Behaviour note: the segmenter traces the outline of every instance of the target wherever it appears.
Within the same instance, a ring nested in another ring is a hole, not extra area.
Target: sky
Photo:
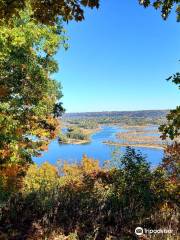
[[[66,51],[60,49],[56,56],[60,68],[59,72],[55,74],[55,79],[61,82],[63,95],[62,102],[67,112],[83,112],[106,111],[121,111],[157,109],[171,109],[178,105],[180,101],[179,89],[173,84],[165,80],[172,74],[180,70],[180,23],[176,22],[175,14],[172,14],[167,21],[163,21],[158,10],[157,12],[152,8],[145,9],[139,5],[137,0],[120,1],[118,0],[101,0],[101,4],[99,9],[85,9],[85,21],[77,23],[75,22],[69,22],[65,27],[67,31],[69,49]]]

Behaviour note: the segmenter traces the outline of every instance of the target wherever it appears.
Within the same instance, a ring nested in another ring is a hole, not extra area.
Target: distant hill
[[[164,118],[167,114],[170,111],[168,110],[143,110],[139,111],[110,111],[96,112],[92,112],[74,113],[65,113],[63,116],[63,118],[90,118],[107,117],[120,117],[137,118]]]

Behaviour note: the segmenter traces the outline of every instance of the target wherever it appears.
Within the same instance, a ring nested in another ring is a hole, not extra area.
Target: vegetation
[[[34,19],[39,22],[47,24],[52,25],[56,23],[56,19],[59,15],[60,16],[66,21],[72,20],[81,21],[84,19],[84,7],[97,8],[99,7],[99,0],[63,0],[59,1],[55,0],[50,1],[48,0],[38,1],[40,0],[10,0],[12,1],[1,0],[0,3],[0,19],[5,19],[6,21],[11,20],[12,16],[14,16],[14,15],[19,17],[19,14],[20,10],[24,10],[27,6],[32,9],[31,16],[32,19]]]
[[[100,168],[98,162],[84,156],[80,164],[61,164],[58,169],[48,163],[38,166],[32,163],[32,157],[39,155],[42,150],[46,149],[50,140],[58,136],[60,122],[59,120],[64,110],[60,101],[62,96],[61,87],[51,76],[59,69],[54,57],[60,46],[67,48],[66,39],[61,20],[72,20],[81,21],[84,17],[84,7],[99,7],[99,0],[71,0],[53,1],[25,0],[20,1],[14,0],[9,1],[0,0],[0,137],[0,240],[45,239],[92,239],[96,240],[115,239],[137,239],[134,233],[135,227],[140,226],[157,229],[171,227],[176,237],[178,235],[177,224],[179,201],[178,197],[179,163],[180,150],[179,144],[175,141],[165,149],[165,155],[161,165],[152,170],[144,157],[129,147],[123,156],[118,155],[113,167],[105,168]],[[95,129],[99,124],[121,124],[125,123],[130,125],[151,123],[160,125],[164,120],[165,112],[143,111],[133,115],[129,112],[123,113],[114,112],[112,116],[109,112],[103,113],[100,117],[95,113],[96,121],[84,120],[77,123],[78,127]],[[169,138],[174,140],[179,136],[180,120],[179,116],[180,108],[178,107],[168,114],[166,123],[161,126],[162,138]],[[66,134],[59,136],[60,141],[66,141],[70,139],[88,141],[90,137],[82,130],[70,126]],[[173,5],[179,4],[176,0],[162,1],[155,0],[152,5],[156,8],[161,8],[163,19],[167,18]],[[180,76],[178,72],[169,79],[179,86]],[[139,1],[147,8],[152,2],[147,0]],[[162,239],[162,235],[151,236],[151,239]],[[177,6],[178,21],[180,13],[180,7]],[[175,239],[171,234],[168,239]],[[68,122],[72,124],[73,119]]]
[[[53,0],[50,2],[47,0],[40,1],[36,0],[20,0],[22,1],[14,0],[8,1],[4,0],[0,0],[0,17],[1,19],[5,18],[7,22],[13,15],[19,16],[19,10],[23,10],[27,5],[32,8],[33,12],[32,11],[31,17],[43,23],[50,24],[54,23],[57,16],[62,16],[64,20],[68,21],[74,19],[77,21],[82,21],[84,18],[84,7],[95,8],[93,7],[99,8],[100,0],[75,0],[77,1],[69,0],[63,0],[61,1]],[[152,6],[156,9],[160,9],[162,14],[162,19],[166,20],[172,10],[173,6],[176,6],[177,20],[180,21],[180,8],[178,0],[168,0],[170,1],[164,0],[139,0],[139,3],[145,7]]]
[[[19,17],[13,17],[10,24],[3,22],[3,26],[0,27],[0,112],[0,164],[6,164],[17,163],[24,164],[31,161],[31,156],[37,156],[48,144],[50,140],[56,137],[59,127],[59,122],[58,117],[62,115],[63,109],[59,100],[62,96],[61,87],[56,81],[52,79],[51,74],[58,70],[57,64],[53,57],[59,46],[65,44],[65,38],[61,24],[58,20],[54,26],[48,26],[41,24],[37,24],[31,17],[31,9],[25,9],[27,10],[19,13]]]
[[[139,135],[135,133],[136,134],[129,132],[125,133],[121,133],[117,134],[117,139],[118,137],[119,141],[104,141],[103,143],[111,145],[120,146],[125,146],[140,147],[144,147],[158,149],[164,149],[166,145],[162,142],[160,138],[156,136],[149,136]]]
[[[170,111],[170,112],[167,116],[167,120],[168,120],[167,124],[163,124],[160,126],[160,130],[163,134],[162,133],[162,138],[165,139],[168,137],[173,140],[174,139],[180,136],[180,106],[177,106],[176,109]],[[180,73],[177,73],[167,79],[168,80],[172,80],[172,82],[176,84],[180,90]]]
[[[177,148],[178,151],[180,143],[176,143],[176,138],[180,136],[180,106],[177,106],[176,109],[171,110],[169,114],[167,116],[167,122],[166,124],[162,124],[159,129],[162,133],[162,139],[166,139],[168,136],[171,140],[175,140],[175,145],[174,143],[171,147],[172,149]],[[161,9],[163,19],[166,20],[169,15],[170,14],[173,7],[176,6],[177,20],[178,21],[180,21],[180,8],[179,1],[177,0],[165,0],[161,1],[157,0],[152,1],[150,0],[139,0],[140,4],[141,4],[145,7],[147,7],[151,5],[156,9]],[[171,76],[166,80],[170,80],[177,85],[180,90],[180,73],[178,72]],[[177,152],[176,149],[175,152]]]
[[[88,140],[88,135],[84,134],[82,130],[77,128],[68,128],[67,133],[67,137],[74,139],[84,140]]]
[[[103,124],[124,125],[132,126],[137,125],[145,125],[149,124],[156,125],[165,124],[166,122],[166,115],[167,115],[169,111],[163,110],[154,110],[148,111],[128,111],[120,112],[122,111],[112,112],[100,112],[78,113],[72,113],[64,114],[63,117],[63,121],[67,124],[77,125],[78,127],[89,128],[97,128],[99,124]]]
[[[126,146],[141,147],[154,148],[163,149],[166,147],[167,143],[171,143],[171,141],[170,140],[164,141],[160,138],[160,133],[159,133],[157,128],[152,128],[154,127],[147,128],[143,126],[136,126],[132,127],[130,126],[126,126],[126,132],[120,132],[116,134],[118,141],[105,141],[104,143],[112,145],[121,146]]]
[[[142,110],[140,111],[112,111],[94,112],[75,113],[65,113],[63,117],[66,119],[66,118],[73,119],[79,119],[83,120],[95,118],[104,118],[109,117],[113,118],[113,117],[118,119],[119,118],[127,118],[125,119],[132,118],[137,118],[152,119],[156,119],[165,118],[168,112],[168,110]]]
[[[59,143],[68,143],[68,138],[66,134],[61,132],[60,132],[58,136],[58,139]]]
[[[173,6],[176,6],[177,21],[180,21],[180,8],[179,1],[177,0],[167,0],[169,1],[165,0],[139,0],[139,3],[145,7],[152,6],[156,9],[160,9],[162,14],[162,18],[165,20],[167,19],[172,10]]]
[[[177,234],[177,206],[178,200],[173,193],[177,190],[177,182],[171,180],[172,175],[170,171],[162,166],[152,170],[143,156],[131,148],[127,148],[126,153],[122,156],[118,155],[116,161],[110,168],[100,168],[98,162],[84,156],[80,164],[68,164],[60,165],[58,170],[54,167],[47,163],[39,167],[35,165],[31,165],[24,180],[23,185],[20,192],[13,195],[1,210],[0,220],[1,232],[1,236],[5,236],[8,239],[46,239],[56,239],[52,236],[62,236],[58,239],[91,239],[122,239],[136,239],[134,229],[139,225],[148,228],[154,227],[154,229],[173,227],[173,232]],[[158,234],[151,239],[162,239],[162,235]],[[169,239],[175,239],[172,234]]]
[[[87,129],[96,129],[98,128],[98,124],[96,120],[96,118],[69,118],[63,117],[64,124],[67,125],[74,125],[80,128]]]
[[[70,127],[70,129],[69,127],[65,133],[60,132],[58,139],[60,143],[79,143],[80,140],[80,143],[89,142],[90,140],[89,134],[88,134],[83,130],[79,128],[75,127]]]

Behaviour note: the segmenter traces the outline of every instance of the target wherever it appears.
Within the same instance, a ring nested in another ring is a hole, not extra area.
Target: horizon
[[[142,109],[140,110],[116,110],[108,111],[110,110],[96,111],[91,111],[77,112],[66,112],[62,115],[66,114],[70,114],[85,113],[98,113],[109,112],[113,112],[111,113],[116,112],[134,112],[149,111],[170,111],[170,109]]]

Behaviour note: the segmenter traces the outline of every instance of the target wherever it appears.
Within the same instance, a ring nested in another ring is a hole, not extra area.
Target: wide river
[[[79,162],[82,158],[83,154],[85,154],[89,157],[99,160],[99,161],[102,166],[104,162],[112,159],[113,151],[119,149],[123,153],[125,149],[124,147],[111,146],[106,144],[101,143],[104,141],[117,141],[116,133],[120,132],[124,132],[127,130],[114,126],[103,126],[99,132],[97,132],[91,136],[91,143],[78,145],[74,144],[59,144],[57,140],[52,141],[49,145],[48,151],[43,153],[41,157],[37,157],[32,159],[38,164],[42,164],[45,160],[53,164],[56,164],[58,160],[64,160],[68,162]],[[156,166],[161,160],[163,155],[163,151],[159,149],[145,148],[134,148],[140,150],[142,154],[146,156],[148,161],[150,162],[152,167]]]

